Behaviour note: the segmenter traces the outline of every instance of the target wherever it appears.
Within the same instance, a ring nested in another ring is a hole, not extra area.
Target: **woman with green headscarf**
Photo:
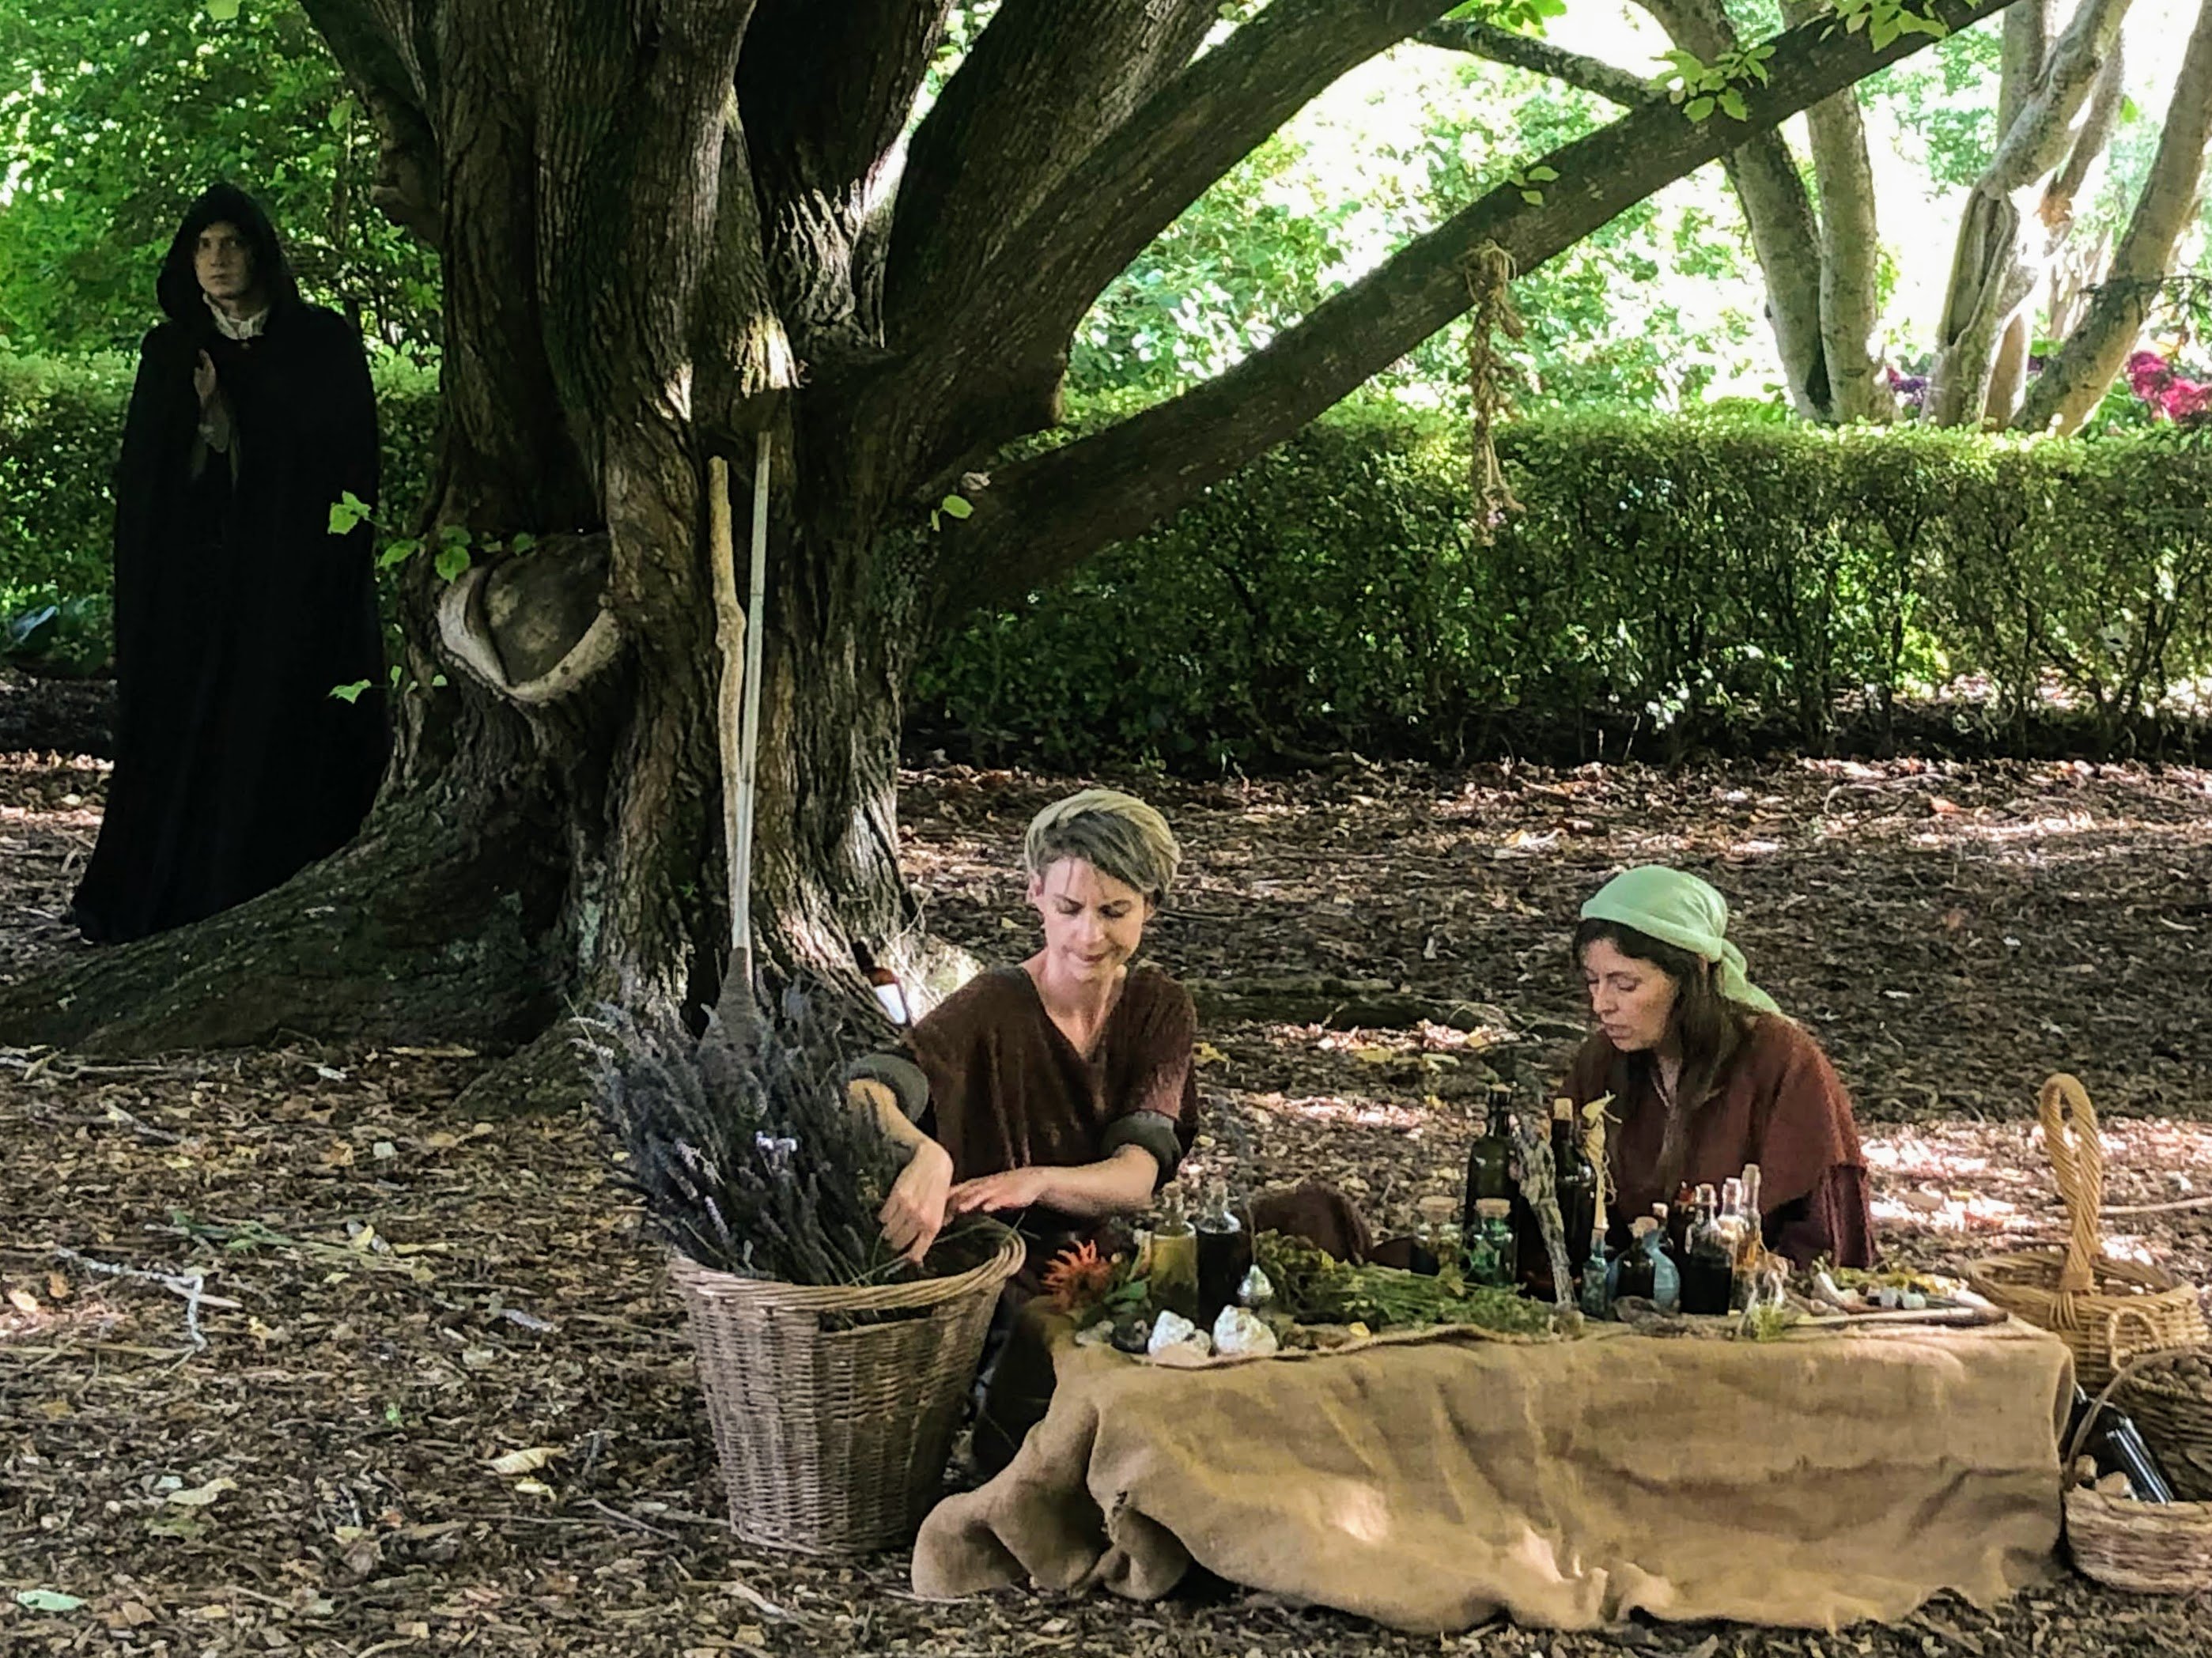
[[[1617,876],[1583,907],[1573,944],[1597,1026],[1575,1059],[1565,1089],[1577,1105],[1611,1094],[1607,1152],[1615,1198],[1612,1212],[1616,1244],[1626,1243],[1630,1221],[1675,1198],[1680,1185],[1719,1184],[1753,1163],[1760,1168],[1759,1206],[1766,1245],[1804,1265],[1823,1255],[1838,1266],[1871,1266],[1874,1252],[1867,1173],[1847,1094],[1820,1046],[1747,979],[1742,951],[1726,938],[1728,904],[1711,885],[1682,871],[1648,865]]]

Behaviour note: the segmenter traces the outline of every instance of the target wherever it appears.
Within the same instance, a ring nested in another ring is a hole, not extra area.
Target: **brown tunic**
[[[855,1069],[891,1086],[909,1116],[946,1148],[957,1181],[1029,1166],[1069,1167],[1097,1162],[1124,1145],[1140,1145],[1159,1162],[1163,1181],[1173,1173],[1194,1133],[1197,1099],[1194,1067],[1195,1013],[1188,994],[1166,973],[1151,965],[1133,967],[1087,1060],[1053,1022],[1030,975],[1017,964],[981,973],[913,1027],[898,1056],[877,1056]]]
[[[1768,1246],[1803,1265],[1825,1254],[1837,1266],[1870,1266],[1875,1254],[1866,1169],[1847,1094],[1823,1051],[1799,1025],[1779,1015],[1759,1014],[1692,1122],[1680,1181],[1718,1185],[1752,1163],[1759,1164],[1764,1230]],[[1612,1218],[1615,1242],[1626,1242],[1628,1222],[1676,1194],[1659,1189],[1657,1169],[1667,1119],[1647,1066],[1632,1064],[1600,1033],[1593,1033],[1575,1058],[1565,1088],[1577,1106],[1611,1092],[1607,1156],[1613,1184]]]

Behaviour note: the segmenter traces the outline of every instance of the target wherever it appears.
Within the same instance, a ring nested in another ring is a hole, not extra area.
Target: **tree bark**
[[[2101,79],[2127,10],[2128,0],[2083,0],[2065,30],[2049,47],[2031,85],[2021,87],[2034,33],[2031,18],[2007,34],[2004,61],[2012,91],[2001,87],[2000,108],[2012,112],[2012,120],[2000,127],[1996,154],[1966,198],[1941,319],[1924,419],[1942,426],[1978,423],[1988,402],[1999,343],[2014,313],[2035,287],[2036,271],[2022,240],[2029,190],[2064,162],[2078,136],[2075,124]]]
[[[2203,177],[2206,147],[2212,143],[2212,0],[2203,5],[2183,52],[2164,128],[2148,173],[2105,280],[2095,291],[2087,313],[2032,387],[2014,422],[2020,429],[2069,434],[2079,429],[2118,374],[2148,319],[2158,283],[2171,274],[2179,240],[2189,223]]]
[[[1820,221],[1795,156],[1778,126],[1752,135],[1724,158],[1724,165],[1741,205],[1766,288],[1767,313],[1792,405],[1802,417],[1826,423],[1838,419],[1834,367],[1829,362],[1823,316],[1824,270]],[[1710,64],[1741,43],[1720,0],[1639,0],[1678,46]]]
[[[1820,327],[1830,393],[1830,418],[1838,422],[1888,420],[1894,413],[1894,398],[1880,380],[1879,364],[1869,349],[1879,315],[1878,281],[1880,243],[1875,185],[1857,91],[1855,86],[1808,108],[1806,117],[1819,195]],[[1784,0],[1784,15],[1795,27],[1813,21],[1823,9],[1811,0]]]

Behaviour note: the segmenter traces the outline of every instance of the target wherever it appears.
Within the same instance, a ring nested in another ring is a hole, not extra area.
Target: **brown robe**
[[[1719,1185],[1753,1162],[1761,1169],[1760,1204],[1766,1243],[1802,1266],[1824,1254],[1837,1266],[1871,1266],[1875,1254],[1867,1172],[1848,1096],[1825,1054],[1804,1029],[1782,1015],[1758,1014],[1692,1124],[1680,1181]],[[1633,1065],[1601,1033],[1593,1033],[1575,1058],[1565,1089],[1578,1107],[1610,1092],[1607,1157],[1613,1184],[1610,1231],[1617,1246],[1627,1242],[1629,1222],[1677,1194],[1660,1189],[1657,1169],[1667,1118],[1646,1065]]]
[[[1141,1145],[1159,1163],[1163,1181],[1173,1175],[1194,1134],[1197,1101],[1194,1065],[1196,1015],[1188,994],[1164,971],[1149,965],[1133,967],[1088,1058],[1079,1054],[1051,1018],[1028,971],[1014,964],[981,973],[914,1026],[896,1054],[871,1056],[854,1070],[890,1086],[908,1115],[950,1153],[956,1182],[1024,1167],[1073,1167],[1100,1161],[1126,1144]],[[1088,1224],[1038,1210],[1021,1218],[1020,1229],[1039,1242],[1088,1232]]]

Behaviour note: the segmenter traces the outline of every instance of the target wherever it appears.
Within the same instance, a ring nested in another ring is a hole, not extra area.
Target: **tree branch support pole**
[[[750,907],[754,817],[758,759],[760,713],[765,690],[762,677],[770,451],[769,434],[764,431],[757,437],[752,499],[749,599],[744,615],[743,711],[732,837],[730,846],[733,970],[740,972],[748,986],[752,982],[753,961]]]
[[[742,710],[745,687],[746,613],[740,604],[735,570],[730,469],[724,458],[709,458],[708,492],[709,570],[716,621],[716,640],[721,664],[717,708],[727,905],[730,920],[730,948],[734,953],[745,939],[741,907],[745,898],[738,849],[739,845]]]

